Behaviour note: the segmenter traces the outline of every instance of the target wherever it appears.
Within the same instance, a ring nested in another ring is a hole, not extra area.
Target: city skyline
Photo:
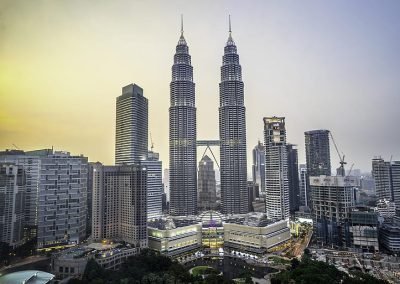
[[[168,89],[170,77],[170,60],[179,27],[179,14],[184,13],[186,36],[191,48],[197,93],[198,140],[218,138],[218,75],[223,46],[228,28],[227,15],[232,14],[232,29],[240,45],[241,63],[244,69],[247,116],[247,155],[262,136],[262,117],[270,115],[286,116],[287,122],[288,142],[298,144],[300,164],[305,162],[303,131],[322,128],[331,130],[340,149],[346,154],[347,161],[368,172],[371,168],[370,161],[376,155],[397,160],[400,154],[396,145],[399,138],[391,129],[400,116],[396,108],[399,103],[397,76],[400,64],[395,52],[400,45],[396,35],[400,26],[397,17],[400,6],[397,2],[386,2],[388,6],[370,3],[359,5],[342,1],[323,5],[314,1],[277,5],[272,2],[254,2],[253,6],[213,4],[184,5],[180,1],[172,2],[168,8],[160,1],[158,7],[137,2],[120,1],[113,5],[100,1],[94,6],[84,2],[80,4],[39,2],[43,5],[6,1],[1,4],[2,12],[0,58],[1,65],[0,95],[0,147],[27,149],[47,148],[53,145],[57,149],[68,149],[73,153],[86,155],[90,160],[112,165],[114,160],[115,112],[113,105],[123,86],[133,81],[143,87],[149,100],[149,128],[161,160],[168,166]],[[369,139],[371,128],[380,128],[384,135],[385,147],[374,139]],[[337,156],[331,150],[332,168],[338,168]],[[123,16],[133,10],[141,13],[137,18]],[[210,14],[205,22],[200,16],[210,9]],[[272,98],[278,101],[271,109],[267,104]],[[159,21],[142,21],[150,15]],[[270,67],[260,71],[259,65]],[[310,25],[316,19],[320,25]],[[371,113],[380,119],[370,119]],[[248,173],[252,163],[248,160]],[[204,45],[205,36],[210,37]]]

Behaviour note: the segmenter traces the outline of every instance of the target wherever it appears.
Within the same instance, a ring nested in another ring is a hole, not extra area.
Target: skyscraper
[[[206,155],[199,161],[198,182],[198,187],[199,193],[198,200],[199,204],[198,205],[199,209],[205,210],[216,209],[216,182],[215,177],[214,164],[212,160]]]
[[[299,167],[299,205],[302,206],[309,206],[308,202],[310,199],[310,197],[308,197],[309,193],[307,179],[307,168],[305,164],[300,164]]]
[[[330,130],[313,130],[305,132],[305,150],[307,170],[307,188],[310,189],[309,177],[314,176],[318,176],[322,175],[331,176],[330,148],[329,139]],[[306,196],[309,198],[307,201],[309,207],[312,207],[311,200],[311,193]]]
[[[220,152],[221,190],[221,210],[223,214],[248,213],[247,169],[246,142],[246,127],[244,97],[244,85],[242,81],[241,67],[239,63],[239,57],[235,43],[232,38],[230,20],[229,23],[229,36],[226,45],[224,49],[223,62],[221,69],[221,83],[219,84],[220,94],[219,121],[220,143]]]
[[[258,144],[254,147],[252,152],[253,156],[253,163],[252,168],[253,182],[258,185],[259,193],[260,195],[264,196],[265,194],[265,150],[263,144],[259,141],[258,140]]]
[[[100,163],[93,164],[94,171],[93,174],[93,197],[92,235],[94,240],[100,240],[107,239],[111,240],[124,241],[138,248],[143,248],[147,247],[147,212],[146,207],[147,192],[146,188],[147,180],[147,172],[145,166],[138,165],[104,166]]]
[[[115,161],[116,165],[128,164],[129,165],[136,163],[141,160],[146,159],[148,148],[148,100],[143,95],[143,89],[135,84],[131,84],[122,88],[122,95],[116,98],[116,128]]]
[[[287,150],[288,168],[289,193],[289,204],[290,212],[294,213],[294,212],[299,210],[299,201],[300,195],[299,190],[299,186],[298,163],[298,152],[294,145],[292,144],[287,144],[286,146]]]
[[[196,148],[196,119],[195,96],[195,84],[193,81],[193,68],[191,65],[191,57],[189,54],[189,49],[183,34],[183,26],[182,24],[180,37],[176,47],[176,51],[172,68],[172,80],[170,84],[170,95],[169,122],[169,153],[170,159],[169,174],[170,181],[169,185],[170,193],[170,214],[175,216],[184,215],[195,215],[197,212],[197,172],[196,157],[197,153]]]
[[[162,177],[162,161],[159,160],[159,153],[148,151],[146,160],[141,161],[139,165],[145,166],[147,173],[147,217],[148,219],[160,217],[162,214],[162,196],[163,192]]]
[[[25,178],[25,174],[22,166],[10,163],[0,163],[0,241],[8,244],[9,246],[16,247],[22,244],[24,239],[23,233],[24,225],[24,208],[25,186],[26,183]]]
[[[266,182],[266,211],[268,219],[281,220],[289,218],[289,192],[288,169],[288,164],[286,144],[286,140],[285,117],[264,117],[264,138],[265,154]]]
[[[309,177],[312,176],[318,176],[322,175],[331,176],[330,148],[329,143],[329,130],[314,130],[305,132],[305,140],[307,172]]]

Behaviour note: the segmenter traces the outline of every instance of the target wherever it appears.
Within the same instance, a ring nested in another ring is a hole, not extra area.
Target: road
[[[50,258],[45,256],[41,256],[35,255],[37,256],[30,256],[23,259],[14,264],[0,268],[0,272],[6,270],[12,269],[17,267],[33,263],[49,259]]]

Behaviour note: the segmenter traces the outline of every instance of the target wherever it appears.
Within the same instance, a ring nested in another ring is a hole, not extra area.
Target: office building
[[[29,239],[36,237],[37,231],[37,221],[38,205],[37,207],[40,178],[41,161],[40,157],[27,155],[24,151],[20,150],[7,150],[0,152],[0,162],[12,163],[19,166],[23,168],[25,174],[26,184],[25,189],[24,212],[24,238]]]
[[[147,172],[147,217],[148,219],[160,217],[162,214],[162,197],[163,193],[162,176],[162,163],[159,159],[159,153],[148,151],[146,160],[140,162],[140,164],[146,168]]]
[[[94,241],[101,241],[104,239],[120,241],[126,242],[137,248],[147,248],[147,192],[146,188],[147,184],[147,171],[145,166],[134,165],[112,166],[104,166],[100,163],[95,163],[93,175],[93,187],[92,228],[92,236]]]
[[[198,199],[198,206],[200,210],[215,210],[217,206],[216,187],[215,173],[214,168],[214,164],[212,160],[206,155],[199,161],[198,182],[198,188],[199,192]]]
[[[308,178],[307,171],[307,166],[304,164],[300,164],[299,167],[299,206],[307,206],[308,208],[309,204],[308,201],[310,200],[308,187],[307,176]]]
[[[12,247],[16,247],[22,245],[24,241],[23,231],[24,229],[24,200],[26,187],[25,174],[22,166],[10,163],[1,162],[0,165],[0,242],[6,243]]]
[[[258,185],[260,195],[263,196],[265,195],[265,150],[263,145],[259,140],[258,143],[252,150],[253,157],[252,174],[253,178],[253,182]]]
[[[379,215],[385,219],[389,219],[395,216],[396,214],[396,206],[394,202],[384,199],[379,199],[377,202],[377,206],[375,207],[375,211],[378,212]]]
[[[314,130],[305,132],[306,161],[307,166],[307,170],[309,177],[314,176],[319,176],[321,175],[330,176],[331,174],[330,149],[329,138],[330,133],[329,130]]]
[[[298,210],[300,205],[299,201],[300,197],[299,186],[298,161],[298,152],[294,144],[286,144],[287,152],[288,177],[289,187],[289,207],[291,214]]]
[[[38,199],[38,222],[37,227],[38,249],[67,245],[79,244],[86,237],[87,205],[87,188],[88,162],[86,157],[82,156],[72,156],[69,152],[59,151],[55,151],[52,149],[45,149],[25,152],[29,156],[34,156],[39,157],[41,166]]]
[[[394,217],[394,218],[383,223],[381,227],[379,229],[379,237],[380,243],[384,251],[394,254],[399,254],[400,252],[400,217]]]
[[[172,80],[170,84],[170,95],[169,122],[169,154],[170,158],[169,175],[170,205],[170,214],[175,216],[186,215],[193,215],[197,214],[197,182],[196,119],[195,94],[195,84],[193,81],[193,68],[191,64],[191,57],[189,54],[189,49],[183,34],[183,25],[182,25],[180,38],[176,47],[176,52],[174,56],[174,63],[172,67]]]
[[[265,164],[266,172],[265,176],[266,196],[266,213],[269,219],[278,220],[288,219],[289,215],[289,192],[288,169],[288,164],[286,140],[285,117],[264,117],[264,135],[265,157]]]
[[[351,208],[355,206],[355,188],[359,186],[359,179],[355,177],[331,176],[321,176],[317,177],[310,177],[310,182],[311,198],[313,207],[312,214],[313,218],[314,234],[318,243],[324,245],[341,247],[350,246],[350,241],[345,224],[350,217]]]
[[[230,26],[229,29],[229,36],[226,45],[224,49],[223,62],[221,69],[221,83],[219,84],[220,96],[219,119],[220,147],[221,195],[221,212],[225,214],[248,213],[247,168],[246,135],[246,124],[244,100],[244,85],[242,79],[241,67],[239,63],[239,56],[237,52],[237,48],[233,40]]]
[[[396,211],[400,212],[400,161],[385,161],[379,157],[372,160],[372,174],[375,180],[376,191],[376,195],[379,201],[383,199],[394,202],[396,207]]]
[[[122,95],[116,98],[116,129],[115,152],[115,164],[118,165],[126,164],[130,165],[138,162],[138,161],[146,159],[148,148],[148,100],[143,95],[143,89],[135,84],[131,84],[122,88]]]

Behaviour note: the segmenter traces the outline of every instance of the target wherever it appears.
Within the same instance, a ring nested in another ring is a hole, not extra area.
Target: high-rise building
[[[400,161],[384,161],[381,157],[372,159],[372,174],[375,180],[376,195],[379,201],[384,199],[395,202],[397,212],[400,211]]]
[[[111,240],[124,241],[138,248],[143,248],[147,247],[147,211],[146,207],[147,193],[146,187],[147,183],[147,171],[145,166],[138,165],[104,166],[100,163],[94,164],[93,181],[92,234],[94,240],[101,240],[106,239]]]
[[[128,164],[129,165],[136,163],[141,160],[146,159],[148,148],[148,100],[143,95],[143,89],[135,84],[131,84],[122,88],[122,95],[116,98],[116,124],[115,159],[116,165]]]
[[[299,210],[299,204],[300,206],[299,200],[300,196],[299,187],[298,161],[298,152],[294,145],[292,144],[287,144],[286,146],[287,150],[288,168],[289,193],[289,204],[290,212],[294,213],[294,212]]]
[[[25,192],[24,209],[24,237],[28,239],[36,237],[37,231],[37,219],[38,207],[37,205],[40,180],[40,176],[41,162],[40,157],[27,155],[24,151],[18,150],[7,150],[0,153],[0,162],[6,162],[15,164],[19,166],[22,166],[25,174],[26,184]]]
[[[193,68],[191,65],[191,57],[189,54],[189,49],[183,34],[183,25],[181,31],[181,35],[177,44],[172,69],[172,80],[170,84],[170,93],[169,124],[169,153],[170,159],[169,174],[170,182],[169,186],[170,192],[170,214],[176,216],[185,215],[195,215],[197,212],[197,165],[196,161],[197,157],[196,142],[196,118],[195,95],[195,84],[193,81]]]
[[[246,142],[246,127],[244,97],[244,85],[242,79],[241,67],[239,63],[239,56],[237,52],[237,48],[231,34],[231,27],[229,27],[229,36],[226,45],[224,49],[223,62],[221,69],[221,83],[219,84],[220,96],[219,119],[220,148],[221,193],[221,212],[227,214],[244,213],[248,212],[247,169]]]
[[[216,201],[217,200],[216,193],[216,182],[215,177],[214,164],[212,160],[206,155],[199,161],[198,182],[198,188],[199,192],[198,197],[198,206],[200,210],[210,210],[214,209],[215,210],[217,206]]]
[[[289,216],[289,192],[288,169],[288,165],[286,140],[285,117],[264,117],[264,135],[265,157],[265,164],[266,172],[265,176],[266,196],[266,211],[268,219],[279,220],[287,219]]]
[[[40,150],[25,152],[30,156],[38,156],[41,161],[39,194],[38,195],[38,248],[52,247],[61,245],[76,244],[82,241],[86,235],[87,207],[87,188],[88,162],[86,157],[82,156],[71,156],[69,152],[55,151],[51,149]]]
[[[348,176],[347,177],[339,176],[319,176],[317,177],[310,177],[310,187],[313,210],[312,214],[313,218],[314,233],[317,241],[323,245],[350,246],[350,240],[345,227],[346,223],[350,217],[351,208],[355,206],[355,188],[359,186],[359,178]]]
[[[140,165],[145,166],[147,173],[147,217],[148,219],[160,217],[162,214],[162,196],[163,192],[162,177],[162,163],[159,159],[159,153],[148,151],[148,154],[146,160],[140,162]]]
[[[329,143],[329,130],[314,130],[305,132],[305,139],[306,157],[307,171],[309,176],[318,176],[322,175],[331,176],[330,148]]]
[[[89,162],[88,165],[87,185],[87,215],[86,228],[86,232],[87,236],[91,236],[92,220],[92,205],[93,185],[93,175],[94,165],[97,163]]]
[[[25,174],[22,166],[10,163],[6,163],[0,162],[0,241],[8,244],[9,246],[16,247],[24,243],[23,231],[24,227],[24,208],[25,186],[26,183],[25,178]]]
[[[299,205],[302,206],[309,206],[308,201],[311,199],[308,197],[309,193],[307,179],[307,168],[305,164],[300,164],[299,167],[299,189],[300,187],[299,194]]]
[[[253,163],[252,168],[253,182],[258,185],[260,195],[263,196],[265,195],[265,150],[263,145],[259,140],[258,143],[254,148],[252,152],[253,156]]]

